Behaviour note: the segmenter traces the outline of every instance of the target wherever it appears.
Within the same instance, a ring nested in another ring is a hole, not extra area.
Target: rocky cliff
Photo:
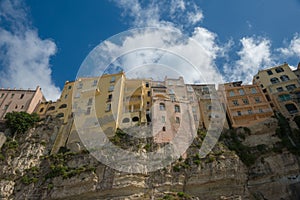
[[[271,119],[249,129],[241,128],[224,132],[211,153],[206,158],[200,158],[198,152],[205,135],[205,131],[199,131],[197,137],[187,151],[185,156],[181,157],[178,161],[169,166],[157,171],[145,174],[130,174],[114,170],[100,163],[86,151],[78,153],[73,153],[62,147],[58,154],[50,154],[52,147],[61,124],[59,120],[54,119],[41,122],[33,129],[22,135],[17,136],[14,140],[9,137],[9,131],[0,134],[0,146],[3,142],[0,157],[0,195],[1,199],[89,199],[203,199],[207,200],[212,199],[296,199],[300,199],[300,171],[298,151],[294,144],[297,145],[297,130],[292,130],[294,133],[285,137],[284,127],[278,125],[277,119]],[[293,144],[289,146],[291,140]]]

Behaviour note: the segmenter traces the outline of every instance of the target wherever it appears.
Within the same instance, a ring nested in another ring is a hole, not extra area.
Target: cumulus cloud
[[[247,84],[252,82],[253,75],[257,73],[259,69],[270,66],[275,63],[272,58],[271,51],[271,43],[269,39],[263,38],[249,37],[245,37],[240,40],[241,46],[242,44],[241,50],[237,52],[240,59],[234,62],[232,65],[226,64],[224,68],[225,75],[227,81],[242,81]]]
[[[26,7],[21,1],[5,0],[0,3],[0,65],[1,67],[0,74],[1,72],[0,87],[21,88],[25,89],[30,88],[35,89],[38,84],[41,87],[44,94],[47,99],[56,100],[60,94],[60,89],[56,87],[51,78],[51,68],[49,63],[50,59],[56,52],[56,45],[51,39],[41,39],[38,35],[37,30],[32,27],[28,19]]]
[[[146,27],[153,27],[146,29],[139,29],[131,30],[126,33],[117,35],[121,40],[113,37],[110,41],[106,41],[96,48],[85,61],[82,65],[79,75],[91,75],[105,71],[107,66],[122,66],[126,74],[134,78],[141,77],[158,79],[162,79],[164,76],[173,77],[183,76],[186,82],[194,83],[195,82],[209,83],[221,82],[221,78],[214,61],[222,48],[217,45],[216,40],[217,35],[204,28],[196,24],[202,20],[203,16],[201,9],[192,1],[174,0],[170,2],[160,1],[155,0],[147,3],[136,0],[122,0],[115,3],[124,10],[123,14],[132,17],[132,25],[137,28]],[[182,24],[192,31],[186,33]]]
[[[297,33],[296,33],[288,46],[289,47],[283,48],[279,48],[278,50],[284,55],[282,56],[290,57],[295,56],[299,58],[300,56],[300,35]]]

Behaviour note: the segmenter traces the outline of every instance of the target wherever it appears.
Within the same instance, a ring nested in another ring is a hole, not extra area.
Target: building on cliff
[[[266,97],[274,111],[277,111],[281,113],[287,118],[292,118],[296,115],[299,115],[300,103],[299,105],[300,99],[300,86],[299,81],[297,76],[291,69],[288,64],[284,63],[285,64],[262,70],[261,70],[254,76],[253,80],[253,84],[257,84],[261,87]]]
[[[35,90],[27,89],[29,90],[19,89],[0,89],[0,120],[4,120],[6,113],[15,111],[18,112],[24,111],[25,112],[30,113],[34,112],[36,108],[41,102],[45,102],[46,101],[44,96],[39,86],[37,86]]]
[[[242,81],[236,82],[227,83],[218,86],[223,95],[223,99],[225,100],[226,109],[228,117],[232,126],[233,127],[248,126],[254,124],[271,117],[274,114],[268,102],[261,89],[258,85],[242,85]]]

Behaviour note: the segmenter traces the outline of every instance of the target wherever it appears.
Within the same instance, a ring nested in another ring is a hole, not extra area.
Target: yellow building
[[[261,70],[254,76],[253,81],[254,84],[258,84],[262,89],[267,99],[270,103],[271,107],[276,111],[282,113],[285,117],[290,118],[294,117],[295,115],[299,115],[300,88],[298,77],[296,75],[291,69],[288,64],[285,64],[263,70]]]
[[[228,123],[226,119],[221,119],[220,115],[221,116],[224,116],[224,112],[225,112],[222,105],[218,94],[214,84],[201,84],[197,85],[191,85],[197,97],[199,106],[199,112],[200,116],[199,125],[200,128],[208,129],[209,127],[215,125],[212,123],[224,123],[223,127],[228,128]],[[213,118],[216,120],[211,120]],[[222,121],[225,120],[225,122]]]
[[[124,95],[122,113],[122,121],[119,127],[120,128],[126,128],[138,125],[138,124],[143,125],[151,122],[151,119],[149,114],[149,110],[151,107],[151,96],[149,95],[150,89],[151,80],[133,79],[127,79],[125,82],[124,91]]]
[[[45,118],[48,116],[56,117],[62,119],[64,123],[67,123],[69,118],[71,117],[72,111],[72,95],[74,83],[74,81],[68,82],[70,81],[66,81],[60,97],[56,102],[49,101],[45,102],[43,102],[39,105],[35,111],[41,118]]]
[[[272,116],[273,112],[268,102],[261,89],[258,85],[242,85],[242,81],[238,82],[233,82],[224,84],[219,86],[219,90],[224,91],[223,93],[225,101],[227,113],[232,127],[239,127],[241,126],[246,127],[258,122],[262,121]]]

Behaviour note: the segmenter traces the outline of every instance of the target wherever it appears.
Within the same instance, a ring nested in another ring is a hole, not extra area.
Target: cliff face
[[[61,150],[59,154],[49,155],[61,122],[55,120],[47,122],[42,122],[36,127],[14,141],[8,138],[2,147],[0,162],[0,193],[1,199],[116,199],[239,199],[299,199],[300,179],[299,174],[300,170],[299,158],[283,147],[278,148],[278,144],[281,140],[275,133],[277,126],[277,121],[271,120],[249,130],[240,129],[233,133],[226,133],[210,154],[205,158],[199,158],[198,151],[202,141],[201,133],[187,151],[186,157],[180,159],[172,165],[160,170],[146,174],[129,174],[114,170],[100,163],[86,152],[76,153]],[[235,153],[232,149],[246,151],[244,154]],[[0,143],[5,138],[2,134]],[[256,154],[254,159],[250,154]],[[242,155],[250,156],[244,158]]]

